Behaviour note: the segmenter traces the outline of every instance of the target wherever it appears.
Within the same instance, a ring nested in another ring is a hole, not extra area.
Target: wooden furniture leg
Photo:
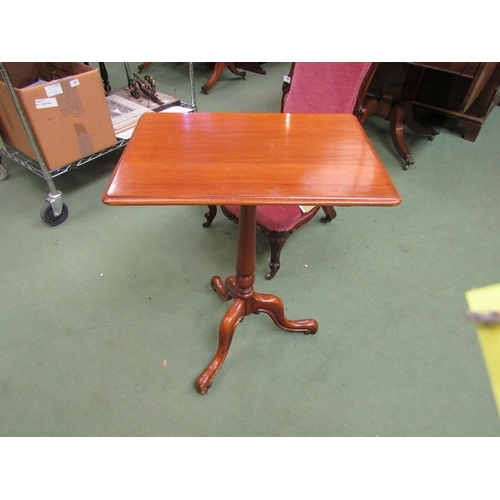
[[[394,146],[398,153],[405,161],[404,170],[408,170],[409,166],[414,164],[414,159],[406,143],[404,136],[404,125],[414,132],[419,134],[428,135],[428,140],[433,140],[435,136],[440,133],[431,127],[427,127],[420,124],[414,120],[413,115],[412,105],[411,101],[406,101],[402,104],[393,106],[391,110],[389,118],[391,135]]]
[[[101,77],[102,80],[105,93],[109,93],[112,89],[109,80],[109,78],[107,70],[105,63],[101,62],[98,63]],[[84,62],[84,64],[88,66],[90,62]]]
[[[241,70],[255,73],[263,75],[266,75],[266,72],[259,63],[253,62],[240,62],[242,63],[237,62],[236,61],[235,66]]]
[[[410,165],[414,164],[414,159],[406,143],[404,135],[404,125],[417,134],[428,135],[431,141],[439,133],[431,127],[423,126],[416,121],[413,114],[413,104],[420,80],[422,71],[418,68],[410,67],[404,63],[391,63],[386,69],[382,86],[377,95],[368,98],[366,104],[366,111],[362,121],[363,123],[371,116],[376,115],[389,120],[392,141],[396,150],[405,162],[403,169],[408,170]]]
[[[206,222],[204,224],[203,222],[203,227],[209,227],[211,224],[217,213],[217,206],[215,205],[208,205],[208,212],[205,213],[204,216],[206,218]]]
[[[105,92],[107,93],[111,92],[111,87],[107,70],[105,63],[101,62],[99,62],[99,66],[101,77],[102,78]]]
[[[234,299],[231,305],[220,323],[218,348],[212,361],[198,378],[195,385],[196,389],[202,394],[206,394],[227,356],[236,327],[246,316],[263,312],[269,315],[275,324],[283,330],[308,334],[317,333],[318,325],[314,319],[290,320],[285,317],[283,302],[275,295],[261,294],[254,291],[253,286],[255,280],[256,240],[256,206],[242,206],[240,215],[237,258],[236,265],[236,275],[228,277],[224,283],[219,276],[212,277],[211,284],[222,300]]]
[[[246,76],[246,72],[240,72],[236,67],[234,63],[230,62],[231,63],[225,62],[216,62],[214,68],[213,72],[210,78],[206,84],[202,86],[202,91],[204,94],[208,94],[210,89],[212,88],[219,78],[222,72],[226,67],[234,74],[244,79],[245,81]]]
[[[322,206],[322,208],[325,214],[326,215],[319,220],[323,223],[331,222],[336,216],[337,215],[335,210],[333,206]]]
[[[404,169],[407,170],[410,165],[414,164],[414,159],[407,146],[404,136],[404,108],[401,106],[393,106],[389,115],[391,137],[395,148],[400,156],[402,157],[405,162]]]
[[[149,67],[152,63],[153,62],[144,62],[138,66],[138,70],[140,74],[144,69],[145,69]]]

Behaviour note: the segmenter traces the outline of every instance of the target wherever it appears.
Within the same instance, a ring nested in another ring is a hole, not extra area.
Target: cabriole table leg
[[[289,320],[285,317],[283,304],[280,298],[273,295],[256,293],[253,288],[255,267],[256,213],[256,206],[242,206],[240,215],[236,275],[228,277],[224,283],[220,277],[214,277],[211,282],[214,289],[223,300],[233,299],[232,303],[222,320],[219,329],[219,342],[216,354],[212,361],[198,378],[195,385],[196,389],[202,394],[206,394],[227,356],[237,325],[249,314],[257,314],[263,312],[269,315],[273,321],[278,327],[287,331],[314,334],[318,328],[317,322],[313,319],[295,320]]]

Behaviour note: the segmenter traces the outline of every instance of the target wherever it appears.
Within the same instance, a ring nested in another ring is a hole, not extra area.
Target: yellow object
[[[498,411],[500,417],[500,324],[488,324],[477,322],[477,332],[482,351]],[[467,291],[465,295],[470,310],[474,313],[485,313],[500,312],[500,284],[497,284]]]

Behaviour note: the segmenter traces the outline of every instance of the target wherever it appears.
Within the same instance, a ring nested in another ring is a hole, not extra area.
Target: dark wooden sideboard
[[[390,120],[393,141],[399,154],[406,162],[406,168],[413,163],[413,159],[405,144],[402,129],[405,124],[411,129],[418,133],[428,134],[431,139],[437,133],[432,127],[446,121],[454,124],[466,140],[475,141],[486,119],[500,100],[500,62],[399,62],[397,63],[380,63],[367,94],[367,100],[371,105],[371,114],[381,116]],[[422,122],[430,126],[421,126]]]

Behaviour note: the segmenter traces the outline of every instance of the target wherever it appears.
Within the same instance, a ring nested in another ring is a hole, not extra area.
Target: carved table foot
[[[226,66],[234,75],[241,77],[244,81],[246,77],[246,72],[240,71],[235,67],[234,63],[222,62],[216,62],[214,68],[213,72],[210,78],[205,85],[202,86],[202,91],[204,94],[208,94],[210,89],[213,87],[219,78],[222,72]]]
[[[238,324],[244,319],[245,313],[245,301],[241,299],[236,298],[232,303],[221,322],[219,329],[219,342],[217,351],[213,360],[210,364],[198,378],[195,385],[196,389],[204,396],[212,384],[214,378],[220,369],[226,357],[231,344],[234,332]]]

